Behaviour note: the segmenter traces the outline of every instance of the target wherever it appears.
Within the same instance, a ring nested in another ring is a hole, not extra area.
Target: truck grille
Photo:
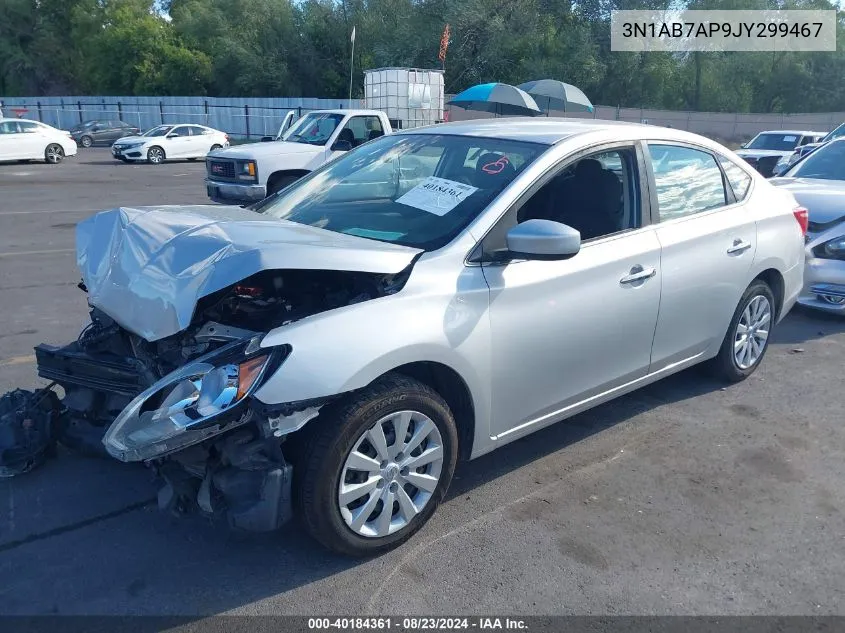
[[[235,167],[234,162],[230,160],[208,159],[207,162],[207,166],[208,176],[213,179],[218,179],[235,180]]]

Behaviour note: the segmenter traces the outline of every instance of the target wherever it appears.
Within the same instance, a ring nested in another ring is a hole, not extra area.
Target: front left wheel
[[[440,395],[423,383],[402,375],[387,375],[339,405],[326,407],[318,418],[309,422],[310,432],[295,470],[295,497],[300,516],[311,535],[329,549],[348,556],[374,555],[396,547],[409,538],[426,523],[446,494],[455,469],[458,445],[456,425],[449,407]]]
[[[161,164],[165,160],[166,156],[164,150],[158,146],[154,146],[149,149],[147,153],[147,162],[151,164],[156,165]]]

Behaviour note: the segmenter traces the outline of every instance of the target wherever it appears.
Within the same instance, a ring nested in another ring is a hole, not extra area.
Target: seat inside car
[[[619,177],[595,159],[587,158],[577,162],[573,169],[568,169],[556,177],[533,196],[519,212],[517,221],[522,222],[528,219],[548,219],[566,224],[579,231],[583,241],[614,233],[623,229],[622,223],[624,208],[622,197],[623,187]]]

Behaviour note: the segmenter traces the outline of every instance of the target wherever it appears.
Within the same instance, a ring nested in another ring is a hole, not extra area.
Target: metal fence
[[[167,98],[147,97],[46,97],[42,98],[12,98],[0,99],[0,105],[5,115],[38,120],[62,129],[68,129],[81,122],[94,119],[118,119],[145,130],[164,123],[199,123],[226,132],[234,137],[253,138],[276,134],[286,113],[292,110],[299,116],[315,109],[362,107],[361,101],[341,99],[241,99],[174,97]]]
[[[36,119],[65,130],[85,120],[116,118],[145,129],[164,123],[200,123],[223,131],[235,137],[252,138],[276,134],[286,113],[292,109],[299,115],[315,109],[352,108],[364,107],[363,101],[339,99],[271,98],[135,97],[28,97],[24,98],[0,98],[0,105],[5,115]],[[592,114],[552,112],[554,116],[590,117],[598,119],[642,122],[695,132],[726,143],[738,143],[766,129],[792,129],[827,132],[845,120],[845,112],[789,114],[717,113],[627,108],[598,105]],[[448,120],[487,118],[494,115],[446,106]]]

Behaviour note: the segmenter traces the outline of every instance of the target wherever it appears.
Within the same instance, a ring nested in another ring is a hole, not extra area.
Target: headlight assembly
[[[188,364],[163,378],[133,400],[121,413],[105,434],[103,441],[110,455],[122,461],[146,461],[199,442],[247,421],[243,403],[280,364],[290,351],[288,347],[260,348],[261,336],[230,343]]]
[[[256,162],[252,160],[248,160],[244,161],[237,161],[236,166],[236,174],[239,180],[256,181],[257,179],[257,171]]]

